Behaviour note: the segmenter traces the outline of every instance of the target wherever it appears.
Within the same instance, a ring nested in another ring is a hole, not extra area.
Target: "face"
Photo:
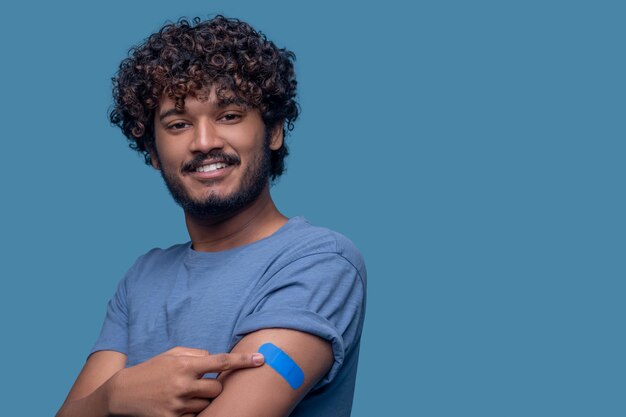
[[[250,109],[232,100],[218,100],[213,90],[206,101],[189,95],[185,100],[185,106],[182,112],[177,111],[174,102],[167,98],[163,99],[155,114],[155,139],[156,151],[152,156],[154,167],[160,170],[167,186],[174,199],[188,214],[198,217],[233,214],[248,206],[257,199],[268,183],[271,150],[279,149],[282,144],[282,129],[278,128],[268,135],[258,109]]]

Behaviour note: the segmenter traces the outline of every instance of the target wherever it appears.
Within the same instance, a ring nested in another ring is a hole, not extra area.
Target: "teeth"
[[[225,163],[220,162],[218,163],[214,163],[207,165],[202,166],[196,169],[196,172],[209,172],[224,168],[227,166]]]

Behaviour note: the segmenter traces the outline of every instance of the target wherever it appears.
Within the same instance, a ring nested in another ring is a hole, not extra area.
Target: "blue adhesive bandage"
[[[265,343],[259,348],[258,352],[264,355],[264,362],[278,372],[289,384],[294,389],[298,389],[302,384],[304,380],[304,374],[300,367],[284,352],[272,343]]]

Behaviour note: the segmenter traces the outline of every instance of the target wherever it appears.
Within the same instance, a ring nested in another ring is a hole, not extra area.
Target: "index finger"
[[[229,370],[257,367],[264,363],[264,358],[262,354],[258,353],[223,353],[221,354],[208,355],[203,357],[195,357],[191,358],[198,374],[202,375],[206,373],[217,373]]]

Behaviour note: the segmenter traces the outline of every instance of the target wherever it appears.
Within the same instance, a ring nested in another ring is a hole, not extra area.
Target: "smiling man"
[[[348,239],[327,229],[312,226],[302,217],[287,218],[275,207],[270,194],[270,182],[282,175],[287,149],[284,136],[298,116],[292,53],[275,45],[244,22],[219,16],[205,22],[198,19],[167,25],[131,51],[114,78],[114,106],[110,120],[121,128],[133,148],[143,154],[147,163],[159,170],[173,198],[183,209],[191,242],[147,252],[132,265],[109,303],[101,334],[57,416],[266,416],[350,416],[364,315],[366,271],[360,254]]]
[[[163,98],[159,111],[158,120],[155,124],[155,148],[151,156],[152,165],[160,171],[171,194],[185,212],[188,220],[229,217],[255,203],[266,206],[279,223],[285,220],[273,206],[269,197],[268,176],[271,166],[271,152],[283,148],[283,125],[266,128],[259,110],[231,98],[219,98],[214,87],[206,93],[208,98],[186,97],[183,112],[176,108],[176,103],[168,98]]]

